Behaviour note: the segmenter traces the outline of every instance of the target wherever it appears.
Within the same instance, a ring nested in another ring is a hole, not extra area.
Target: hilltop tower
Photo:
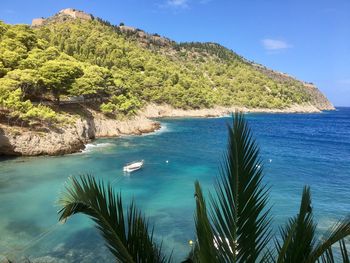
[[[92,16],[91,15],[86,13],[82,11],[77,10],[72,8],[69,8],[61,10],[58,14],[61,14],[70,16],[75,19],[77,18],[87,20],[92,20]]]
[[[46,20],[45,18],[35,18],[32,20],[32,24],[30,25],[34,26],[32,27],[39,26],[43,25]]]
[[[73,19],[92,20],[93,18],[93,16],[82,11],[77,10],[72,8],[68,8],[60,11],[54,16],[52,17],[47,19],[43,18],[36,18],[32,20],[32,26],[35,27],[44,25],[45,23],[51,20],[56,19],[64,21],[66,17],[73,18]]]

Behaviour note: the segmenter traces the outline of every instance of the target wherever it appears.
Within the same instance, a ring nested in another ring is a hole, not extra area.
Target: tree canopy
[[[278,81],[265,74],[233,52],[217,44],[211,43],[178,43],[172,42],[162,43],[159,36],[144,33],[145,37],[141,39],[138,34],[144,31],[137,30],[122,33],[119,26],[114,26],[100,19],[86,21],[75,19],[57,22],[53,20],[41,27],[34,28],[24,25],[10,25],[0,22],[0,79],[6,82],[11,81],[11,87],[4,85],[2,89],[15,87],[20,90],[19,98],[22,103],[32,103],[35,108],[35,102],[54,100],[59,103],[62,96],[95,96],[105,99],[100,101],[101,110],[107,114],[122,115],[134,114],[143,105],[148,103],[167,104],[177,108],[189,109],[208,108],[218,105],[227,106],[242,106],[258,108],[284,108],[294,104],[301,104],[310,101],[310,97],[301,82],[291,79],[287,81]],[[2,103],[1,107],[12,111]],[[36,110],[40,112],[40,106]]]

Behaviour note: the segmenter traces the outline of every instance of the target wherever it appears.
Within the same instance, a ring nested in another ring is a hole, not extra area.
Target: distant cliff
[[[335,109],[333,105],[327,98],[314,84],[302,81],[299,81],[303,86],[310,99],[310,104],[321,110],[333,110]],[[287,74],[275,71],[267,68],[261,65],[253,64],[257,69],[271,78],[278,82],[285,82],[298,81],[298,80],[292,77]]]

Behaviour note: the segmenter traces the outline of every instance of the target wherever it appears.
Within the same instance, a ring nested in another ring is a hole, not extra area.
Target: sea
[[[133,201],[136,205],[149,220],[150,228],[154,226],[154,237],[157,242],[161,243],[166,254],[172,253],[174,262],[180,262],[185,259],[191,249],[189,240],[195,240],[194,221],[195,200],[194,195],[194,182],[198,179],[206,195],[213,189],[227,145],[227,126],[232,124],[232,116],[220,118],[185,118],[157,119],[161,124],[161,130],[142,136],[130,136],[96,140],[89,144],[83,152],[69,155],[52,157],[36,157],[0,158],[0,261],[6,257],[20,263],[28,258],[34,262],[112,262],[113,258],[96,229],[92,220],[83,215],[74,215],[64,223],[59,223],[57,213],[60,208],[57,201],[64,188],[68,177],[89,174],[105,182],[110,182],[115,190],[121,193],[125,207]],[[340,107],[333,111],[311,114],[246,114],[246,118],[260,147],[265,183],[271,188],[269,202],[271,209],[273,231],[277,233],[279,227],[284,225],[290,217],[298,213],[303,188],[306,184],[311,187],[313,212],[318,223],[317,233],[321,236],[332,226],[350,213],[350,108]],[[122,168],[128,162],[142,159],[146,162],[142,170],[125,175]]]

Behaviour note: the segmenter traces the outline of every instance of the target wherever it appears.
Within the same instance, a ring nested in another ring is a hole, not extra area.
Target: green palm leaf
[[[344,263],[349,263],[350,261],[349,256],[346,245],[344,239],[342,239],[339,241],[340,249],[342,257]]]
[[[344,239],[350,235],[350,217],[346,217],[346,218],[336,224],[330,229],[327,232],[321,241],[319,241],[308,258],[307,262],[315,262],[321,258],[331,260],[324,262],[330,262],[334,259],[332,250],[332,246],[339,242],[341,255],[344,262],[349,262],[349,254],[346,247]]]
[[[296,228],[296,220],[294,219],[290,219],[286,225],[285,228],[280,228],[280,233],[282,237],[283,241],[282,245],[277,238],[275,241],[275,245],[278,257],[277,258],[276,262],[279,263],[283,263],[288,253],[289,245],[291,244],[294,232]]]
[[[263,177],[262,170],[262,166],[259,156],[259,149],[256,142],[252,137],[251,132],[242,114],[235,113],[233,127],[229,127],[229,139],[227,151],[215,189],[215,195],[210,195],[210,200],[211,208],[210,213],[212,221],[214,234],[218,245],[218,255],[220,262],[255,262],[263,257],[262,252],[266,248],[271,236],[269,227],[270,223],[269,213],[270,209],[267,208],[268,190],[262,182]]]
[[[208,218],[206,205],[200,185],[198,181],[196,181],[195,184],[196,209],[196,214],[195,219],[197,238],[198,240],[194,251],[194,255],[196,262],[207,263],[213,263],[218,262],[217,257],[217,250],[214,244],[214,235]]]
[[[105,185],[101,182],[96,181],[93,176],[87,175],[88,176],[72,177],[65,191],[60,197],[59,202],[61,208],[59,212],[60,220],[65,220],[74,214],[81,213],[88,215],[96,224],[96,226],[102,235],[109,249],[118,262],[126,262],[130,263],[135,262],[169,262],[170,260],[163,256],[161,252],[161,248],[156,245],[153,240],[153,230],[149,233],[148,224],[142,215],[135,207],[133,203],[128,207],[126,218],[124,215],[122,200],[120,194],[116,194],[110,185]]]
[[[347,262],[349,261],[347,249],[345,243],[344,238],[350,235],[350,220],[348,217],[331,228],[322,240],[316,244],[315,239],[315,233],[316,225],[313,221],[313,217],[311,205],[311,195],[309,187],[304,187],[299,213],[296,217],[291,218],[285,227],[280,229],[280,233],[282,238],[282,242],[276,241],[276,248],[278,256],[277,261],[278,263],[287,262],[308,262],[306,263],[322,262],[327,263],[336,262],[335,255],[332,248],[333,245],[339,242],[342,262]]]
[[[277,241],[278,258],[277,262],[305,262],[307,258],[312,251],[315,241],[314,241],[316,225],[313,221],[313,218],[311,204],[311,195],[309,187],[304,187],[299,213],[297,216],[289,220],[288,224],[283,228],[280,231],[282,237],[283,245],[282,245]]]

